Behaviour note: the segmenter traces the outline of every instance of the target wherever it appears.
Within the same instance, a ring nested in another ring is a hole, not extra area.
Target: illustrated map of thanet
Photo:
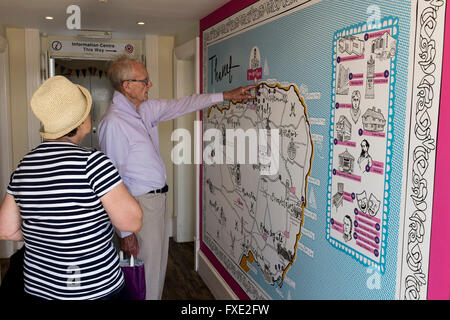
[[[290,268],[295,261],[304,219],[303,211],[306,204],[307,179],[310,174],[313,152],[313,146],[306,106],[295,84],[286,85],[278,83],[261,83],[256,90],[256,99],[245,103],[234,102],[224,105],[210,108],[203,119],[204,131],[214,127],[223,133],[221,140],[223,148],[205,148],[212,158],[221,152],[227,161],[222,164],[203,165],[203,184],[206,189],[203,193],[202,229],[203,241],[227,269],[239,285],[243,287],[252,299],[266,298],[267,294],[263,291],[258,283],[262,280],[269,285],[281,287]],[[227,144],[234,143],[226,138],[227,129],[241,128],[244,133],[249,133],[248,129],[256,130],[258,137],[257,148],[246,141],[246,163],[238,163],[225,154]],[[249,157],[256,152],[258,156],[257,163],[249,163]],[[258,133],[267,132],[266,139],[261,139]]]

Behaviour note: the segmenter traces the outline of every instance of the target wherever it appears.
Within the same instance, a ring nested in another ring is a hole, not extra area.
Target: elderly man
[[[158,123],[176,118],[191,112],[196,111],[226,100],[244,100],[253,98],[249,90],[257,86],[251,85],[222,93],[195,95],[172,101],[148,99],[148,93],[151,83],[145,66],[139,61],[124,56],[113,62],[108,72],[109,77],[115,90],[111,105],[101,121],[99,127],[99,140],[102,151],[113,161],[130,193],[137,199],[144,212],[143,226],[140,232],[134,234],[126,233],[120,233],[120,245],[123,252],[136,256],[145,262],[147,300],[156,300],[161,299],[166,271],[168,251],[168,210],[166,194],[168,187],[166,183],[166,169],[159,150]]]

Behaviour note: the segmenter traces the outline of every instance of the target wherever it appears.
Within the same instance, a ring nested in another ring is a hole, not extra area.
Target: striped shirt
[[[89,299],[97,299],[107,295],[120,288],[124,282],[123,274],[119,266],[118,256],[112,244],[113,226],[99,198],[106,194],[122,181],[112,162],[102,152],[83,148],[71,143],[59,142],[44,142],[24,157],[11,177],[7,192],[13,196],[20,209],[22,221],[22,231],[25,244],[24,276],[26,293],[46,299],[82,300]]]

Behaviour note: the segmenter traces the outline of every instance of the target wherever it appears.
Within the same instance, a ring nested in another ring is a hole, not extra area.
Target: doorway
[[[180,164],[174,166],[174,196],[175,232],[174,237],[177,242],[185,242],[194,241],[195,270],[198,270],[198,255],[200,247],[200,204],[199,200],[200,188],[200,181],[199,177],[200,169],[199,165]],[[196,93],[200,93],[200,76],[199,72],[200,60],[200,40],[198,37],[179,46],[174,49],[174,90],[175,98],[179,98]],[[174,129],[184,128],[188,130],[195,139],[194,144],[194,159],[201,159],[201,136],[195,134],[194,124],[195,120],[200,120],[200,111],[194,112],[174,120]]]
[[[91,131],[82,141],[81,146],[100,150],[97,131],[99,122],[110,105],[114,91],[107,76],[107,72],[110,60],[87,60],[63,58],[54,59],[54,75],[60,75],[64,76],[74,83],[82,86],[89,90],[92,97],[91,118],[92,126]]]

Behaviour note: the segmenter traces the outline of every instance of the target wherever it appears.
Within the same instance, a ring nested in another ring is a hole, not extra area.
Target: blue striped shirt
[[[109,294],[121,287],[124,281],[117,254],[112,244],[113,228],[108,215],[99,199],[120,183],[121,179],[112,162],[102,152],[83,148],[71,143],[59,142],[44,142],[25,156],[11,177],[7,192],[13,196],[20,209],[22,221],[22,231],[26,248],[24,266],[25,292],[46,299],[78,300],[97,299]]]

